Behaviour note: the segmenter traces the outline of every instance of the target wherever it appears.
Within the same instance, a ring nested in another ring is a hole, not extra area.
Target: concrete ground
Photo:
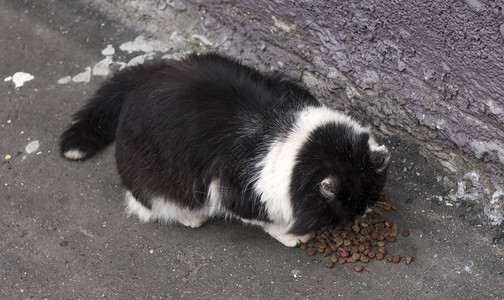
[[[117,68],[131,59],[158,50],[155,54],[172,56],[185,49],[205,49],[205,36],[186,38],[187,32],[166,38],[168,45],[142,42],[136,38],[142,33],[131,29],[135,20],[129,23],[120,18],[111,18],[109,11],[88,1],[0,1],[0,79],[0,107],[0,299],[139,299],[156,298],[179,299],[335,299],[504,299],[504,272],[502,227],[490,227],[482,214],[479,206],[468,203],[451,203],[442,186],[444,172],[420,153],[417,146],[398,137],[392,137],[386,141],[394,156],[387,190],[391,195],[391,202],[402,205],[398,212],[387,212],[400,226],[411,231],[410,237],[401,237],[387,248],[392,253],[415,256],[411,265],[374,260],[369,263],[370,272],[354,273],[351,264],[338,265],[333,269],[325,269],[323,256],[309,257],[304,250],[285,247],[257,228],[232,221],[214,220],[195,230],[176,225],[142,224],[136,219],[125,217],[122,201],[124,193],[115,170],[112,147],[86,162],[70,162],[59,157],[57,139],[72,115],[103,80],[107,68],[99,64],[114,50],[112,67]],[[196,32],[199,22],[193,22],[189,9],[185,13],[169,12],[174,25],[181,24]],[[16,88],[19,79],[10,77],[21,71],[34,75],[33,79]],[[127,51],[147,44],[152,48]],[[169,43],[177,44],[176,50]]]

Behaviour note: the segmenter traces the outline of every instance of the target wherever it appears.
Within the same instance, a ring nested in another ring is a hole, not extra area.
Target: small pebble
[[[406,237],[410,235],[410,231],[406,229],[405,228],[402,232],[402,234],[405,238]]]
[[[408,264],[409,265],[413,259],[413,256],[406,256],[406,264]]]
[[[60,242],[59,246],[60,246],[64,247],[69,245],[69,242],[65,240],[61,242]]]

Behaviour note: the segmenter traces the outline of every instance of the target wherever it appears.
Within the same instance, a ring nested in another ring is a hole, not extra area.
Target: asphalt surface
[[[90,1],[0,1],[0,190],[0,299],[144,299],[148,298],[189,299],[369,299],[504,299],[504,263],[502,259],[502,243],[495,228],[489,226],[477,204],[449,202],[442,185],[444,174],[429,158],[422,155],[415,144],[399,137],[389,137],[385,141],[394,154],[387,191],[392,195],[390,202],[401,204],[399,211],[386,213],[403,229],[409,229],[411,234],[386,247],[390,253],[415,256],[410,265],[371,260],[369,272],[354,273],[351,264],[337,265],[332,269],[325,269],[322,255],[310,257],[301,249],[285,247],[258,228],[227,220],[212,220],[199,229],[190,229],[177,225],[141,224],[137,219],[125,217],[123,202],[124,193],[115,170],[112,147],[85,162],[69,162],[58,154],[58,137],[74,112],[83,105],[105,77],[91,74],[86,82],[86,67],[94,67],[106,57],[102,52],[110,44],[115,50],[114,61],[124,61],[146,52],[130,53],[120,50],[120,45],[134,40],[143,33],[107,13],[100,13]],[[16,89],[12,76],[17,72],[27,72],[35,77]],[[190,10],[174,17],[174,25],[194,24]],[[185,49],[184,39],[165,39],[166,43],[177,42],[179,49]],[[185,48],[199,50],[197,44],[188,42]],[[173,48],[161,50],[174,56]]]

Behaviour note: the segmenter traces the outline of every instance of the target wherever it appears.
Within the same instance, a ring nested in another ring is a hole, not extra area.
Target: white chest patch
[[[294,126],[286,138],[280,139],[274,142],[271,146],[267,155],[257,166],[260,171],[258,178],[254,185],[255,191],[262,196],[260,201],[264,203],[269,216],[275,223],[292,224],[294,220],[290,189],[291,178],[298,154],[304,144],[315,129],[332,122],[347,124],[354,128],[358,132],[370,131],[364,128],[347,116],[339,112],[330,109],[326,107],[308,107],[299,112]]]

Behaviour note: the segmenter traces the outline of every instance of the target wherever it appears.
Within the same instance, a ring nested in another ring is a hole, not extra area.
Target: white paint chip
[[[59,84],[66,84],[70,82],[72,78],[70,77],[72,76],[66,76],[61,78],[56,82]]]
[[[33,153],[33,152],[37,151],[40,145],[38,140],[35,140],[31,142],[26,146],[25,151],[29,154]]]
[[[146,40],[143,35],[137,37],[134,41],[126,42],[118,47],[123,51],[127,51],[128,53],[137,52],[143,52],[147,53],[154,52],[166,52],[170,49],[170,45],[164,42],[157,40]]]
[[[110,65],[113,64],[112,56],[107,56],[107,57],[99,62],[94,66],[92,70],[92,74],[95,76],[107,76],[110,72]]]
[[[12,76],[10,76],[4,79],[4,82],[7,82],[12,80],[14,83],[16,88],[18,88],[24,85],[25,82],[32,80],[35,78],[34,76],[28,73],[24,72],[17,72]]]
[[[89,82],[91,77],[91,67],[86,67],[84,72],[78,74],[73,77],[72,80],[74,82]]]
[[[192,37],[194,39],[196,39],[202,42],[202,43],[207,46],[211,46],[214,44],[206,37],[201,35],[195,34],[193,34]]]
[[[109,44],[106,48],[101,51],[102,55],[108,56],[113,55],[115,54],[115,50],[113,46],[114,45]]]
[[[130,60],[127,64],[128,67],[137,65],[142,64],[147,60],[151,59],[154,57],[154,53],[149,53],[141,55],[135,57]]]

